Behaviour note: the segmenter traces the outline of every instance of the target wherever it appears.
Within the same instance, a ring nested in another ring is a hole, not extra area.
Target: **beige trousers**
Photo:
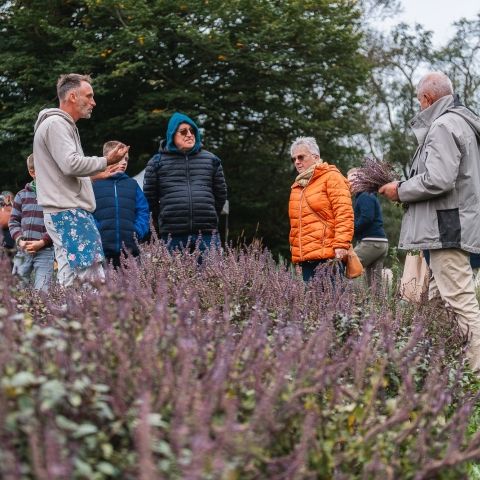
[[[452,308],[462,332],[469,337],[467,353],[471,368],[475,371],[480,371],[480,310],[475,291],[473,273],[470,263],[470,254],[459,249],[442,249],[438,250],[430,250],[430,267],[434,276],[429,286],[429,299],[439,295]]]

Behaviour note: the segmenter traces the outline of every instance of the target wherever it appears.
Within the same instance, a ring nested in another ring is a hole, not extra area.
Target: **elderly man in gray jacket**
[[[469,259],[471,253],[480,253],[480,119],[468,109],[460,104],[458,97],[454,96],[452,85],[448,77],[440,72],[430,72],[422,78],[417,87],[417,97],[421,106],[421,112],[409,123],[418,141],[418,147],[413,159],[409,177],[406,181],[389,183],[380,188],[379,192],[392,201],[401,201],[408,207],[404,216],[400,236],[399,249],[430,250],[430,265],[436,285],[442,298],[454,311],[462,331],[469,336],[468,359],[473,370],[480,371],[480,311],[475,292],[473,274]],[[431,297],[435,290],[432,284],[430,290]]]

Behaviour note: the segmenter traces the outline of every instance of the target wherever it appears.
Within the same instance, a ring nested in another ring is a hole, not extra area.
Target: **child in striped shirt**
[[[54,252],[52,241],[45,228],[42,207],[37,203],[34,161],[32,154],[27,159],[27,168],[33,180],[17,193],[14,199],[9,225],[10,234],[17,244],[17,253],[14,259],[13,274],[19,275],[25,285],[30,284],[33,272],[33,287],[37,290],[46,290],[53,276]]]

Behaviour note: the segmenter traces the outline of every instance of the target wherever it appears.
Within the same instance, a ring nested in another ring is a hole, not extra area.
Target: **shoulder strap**
[[[454,103],[453,108],[449,109],[448,110],[444,112],[444,114],[449,113],[453,113],[458,116],[462,118],[467,125],[473,130],[475,135],[476,135],[478,141],[480,144],[480,134],[470,123],[466,118],[454,109],[456,107],[463,107],[470,111],[472,114],[478,117],[478,115],[471,109],[462,104],[460,98],[458,94],[454,94]]]
[[[453,110],[449,110],[446,112],[444,113],[453,113],[463,119],[466,124],[472,129],[474,133],[477,138],[477,140],[480,144],[480,133],[474,128],[473,127],[468,120],[463,117],[464,116],[459,113],[452,109]]]
[[[154,165],[155,171],[158,170],[162,156],[161,157],[161,152],[158,153],[153,156],[154,161]]]

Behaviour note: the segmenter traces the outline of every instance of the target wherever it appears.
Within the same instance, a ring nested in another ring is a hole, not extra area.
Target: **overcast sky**
[[[403,21],[410,24],[421,23],[426,29],[434,32],[433,42],[438,46],[445,44],[453,35],[455,30],[452,24],[456,21],[463,17],[470,19],[475,19],[480,12],[480,0],[401,0],[404,11],[398,16],[389,20],[385,21],[385,28],[388,29],[393,25]]]

